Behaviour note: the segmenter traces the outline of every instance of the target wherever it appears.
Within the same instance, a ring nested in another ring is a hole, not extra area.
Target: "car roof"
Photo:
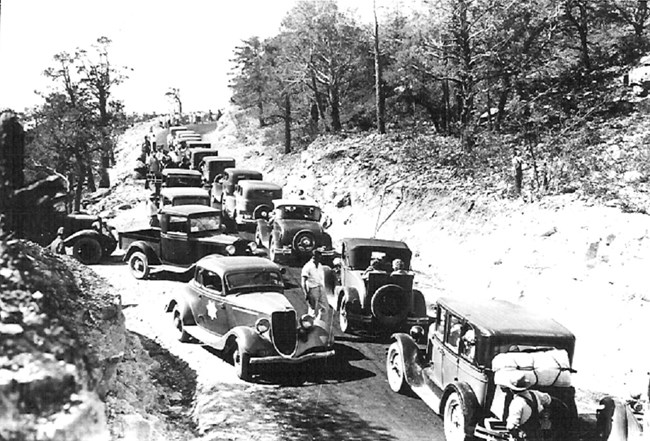
[[[368,238],[346,238],[342,240],[342,241],[346,248],[349,250],[359,247],[373,247],[392,248],[409,250],[408,246],[404,242],[400,241],[380,239]]]
[[[162,174],[166,176],[174,174],[178,175],[193,176],[201,177],[201,173],[199,171],[195,170],[186,169],[180,168],[166,168],[162,170]]]
[[[233,174],[257,174],[262,175],[262,173],[256,170],[251,169],[239,168],[233,167],[235,168],[228,168],[224,170],[227,172]]]
[[[254,180],[244,180],[239,180],[240,187],[248,189],[259,189],[276,190],[280,190],[283,188],[277,184],[270,182],[266,181]]]
[[[279,266],[268,259],[256,256],[232,256],[210,255],[200,259],[197,263],[197,265],[213,271],[222,273],[239,270],[274,270],[279,272],[280,270]]]
[[[218,149],[214,148],[196,147],[192,147],[187,150],[191,153],[189,154],[204,153],[213,156],[218,154]]]
[[[166,197],[189,196],[202,196],[209,197],[208,191],[202,188],[194,187],[164,187],[160,189],[160,194]]]
[[[481,333],[487,335],[506,335],[565,338],[574,339],[574,335],[565,327],[556,321],[533,310],[505,300],[495,299],[484,300],[476,299],[466,299],[447,297],[442,297],[437,299],[437,303],[463,318],[480,329]]]
[[[168,206],[164,207],[161,212],[166,214],[186,216],[194,214],[218,214],[221,212],[214,208],[203,205],[188,204],[190,205]]]
[[[190,147],[195,146],[195,148],[212,148],[212,144],[211,142],[203,141],[188,141],[186,144]],[[208,147],[203,147],[207,145]]]
[[[205,162],[218,162],[235,161],[235,159],[231,157],[228,157],[211,155],[203,158],[204,163]]]
[[[292,199],[286,198],[288,199],[279,199],[273,200],[274,207],[277,208],[288,205],[295,206],[300,206],[319,207],[315,200],[309,199]]]

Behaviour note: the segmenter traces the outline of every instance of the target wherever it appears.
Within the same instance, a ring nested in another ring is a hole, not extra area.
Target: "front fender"
[[[606,397],[600,400],[596,418],[597,429],[599,440],[606,441],[627,441],[641,439],[642,427],[630,409],[626,404],[611,397]]]
[[[271,343],[265,339],[253,328],[246,326],[239,326],[231,329],[224,337],[224,348],[217,348],[221,350],[231,350],[231,347],[234,343],[236,341],[240,349],[243,353],[247,353],[253,356],[263,350],[268,348]]]
[[[146,242],[142,241],[134,241],[129,247],[123,258],[123,261],[128,261],[132,254],[139,251],[145,254],[148,259],[150,264],[159,264],[160,262],[159,258],[156,252],[152,246]]]
[[[95,230],[91,229],[87,229],[85,230],[81,230],[74,233],[66,238],[63,242],[64,246],[68,247],[73,246],[76,241],[81,238],[86,237],[92,238],[96,240],[101,244],[101,236],[99,232]]]
[[[176,295],[169,301],[165,307],[165,312],[170,313],[177,307],[180,313],[183,325],[188,326],[196,325],[195,319],[189,303],[186,299],[187,294],[184,293],[180,295]]]
[[[463,405],[464,413],[464,419],[466,423],[466,433],[469,435],[473,434],[476,423],[479,417],[479,410],[478,401],[474,392],[469,384],[462,382],[453,382],[446,386],[441,402],[440,403],[439,414],[444,416],[444,410],[448,397],[455,391],[458,395]]]
[[[337,301],[337,310],[339,310],[341,306],[342,300],[345,298],[349,306],[350,305],[357,305],[359,310],[361,310],[361,306],[360,297],[358,292],[355,288],[351,287],[344,287],[339,296],[339,298]]]
[[[396,333],[391,336],[391,341],[396,343],[399,345],[403,363],[402,370],[405,374],[406,381],[412,389],[426,384],[421,363],[420,350],[414,339],[407,334],[403,333]]]

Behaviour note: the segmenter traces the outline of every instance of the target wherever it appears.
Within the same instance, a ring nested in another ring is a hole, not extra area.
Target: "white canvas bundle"
[[[508,386],[516,379],[524,374],[527,387],[539,386],[550,386],[567,387],[571,385],[571,371],[567,351],[554,349],[549,351],[531,352],[512,352],[499,354],[495,356],[492,362],[492,368],[496,374],[494,380],[497,385]]]

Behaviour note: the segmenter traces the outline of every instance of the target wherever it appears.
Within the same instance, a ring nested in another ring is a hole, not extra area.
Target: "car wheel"
[[[98,263],[101,259],[102,255],[102,248],[100,244],[96,239],[87,237],[82,237],[73,244],[73,256],[82,263],[89,265]]]
[[[235,368],[237,376],[241,379],[245,381],[250,381],[250,355],[242,351],[238,343],[235,343],[235,347],[232,354],[233,364]]]
[[[466,434],[466,427],[467,423],[466,418],[467,412],[457,392],[452,392],[447,399],[444,409],[444,432],[446,441],[468,441],[469,439]]]
[[[269,256],[272,262],[277,263],[279,264],[281,259],[280,260],[280,256],[276,253],[276,244],[274,239],[271,239],[271,240],[269,244]]]
[[[391,344],[388,350],[386,362],[386,369],[388,382],[390,387],[394,392],[403,394],[407,392],[409,388],[405,378],[403,353],[402,355],[401,346],[396,342]]]
[[[340,329],[342,333],[350,333],[352,329],[351,328],[348,318],[347,311],[348,307],[347,302],[344,298],[341,303],[339,310],[339,323]]]
[[[147,256],[143,253],[138,251],[132,254],[129,259],[129,267],[132,274],[136,279],[145,279],[149,276],[150,270]]]
[[[390,328],[395,327],[402,323],[408,314],[409,304],[406,294],[400,286],[392,284],[388,284],[378,289],[373,296],[371,302],[371,310],[373,314],[382,325]]]
[[[316,239],[314,235],[311,231],[303,230],[296,233],[293,239],[292,244],[294,249],[302,255],[309,255],[315,249],[316,245]]]
[[[173,320],[174,326],[178,332],[178,340],[181,342],[190,342],[191,338],[190,334],[185,331],[180,311],[176,307],[173,312]]]

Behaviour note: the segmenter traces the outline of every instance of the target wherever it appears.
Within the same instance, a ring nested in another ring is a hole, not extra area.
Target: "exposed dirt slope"
[[[415,252],[414,267],[420,273],[416,279],[431,301],[440,295],[504,298],[540,309],[569,327],[577,336],[575,383],[586,397],[582,405],[591,407],[590,394],[604,392],[625,395],[631,390],[641,390],[650,367],[646,351],[638,351],[650,307],[647,266],[650,261],[650,216],[627,213],[623,210],[648,211],[646,166],[637,161],[649,152],[645,141],[650,133],[650,118],[641,112],[609,123],[599,132],[600,140],[589,148],[595,156],[590,161],[603,166],[576,183],[571,194],[541,197],[528,193],[525,198],[513,198],[507,169],[497,167],[479,177],[459,177],[445,164],[422,166],[429,147],[442,145],[431,137],[405,138],[400,135],[374,135],[320,138],[305,150],[284,156],[277,146],[267,146],[244,113],[233,111],[225,115],[212,138],[223,154],[238,158],[238,164],[263,171],[266,179],[285,186],[285,195],[302,189],[321,203],[334,222],[330,231],[335,241],[350,236],[373,236],[405,240]],[[596,187],[611,189],[607,194],[587,191]],[[529,168],[525,180],[533,176]]]

